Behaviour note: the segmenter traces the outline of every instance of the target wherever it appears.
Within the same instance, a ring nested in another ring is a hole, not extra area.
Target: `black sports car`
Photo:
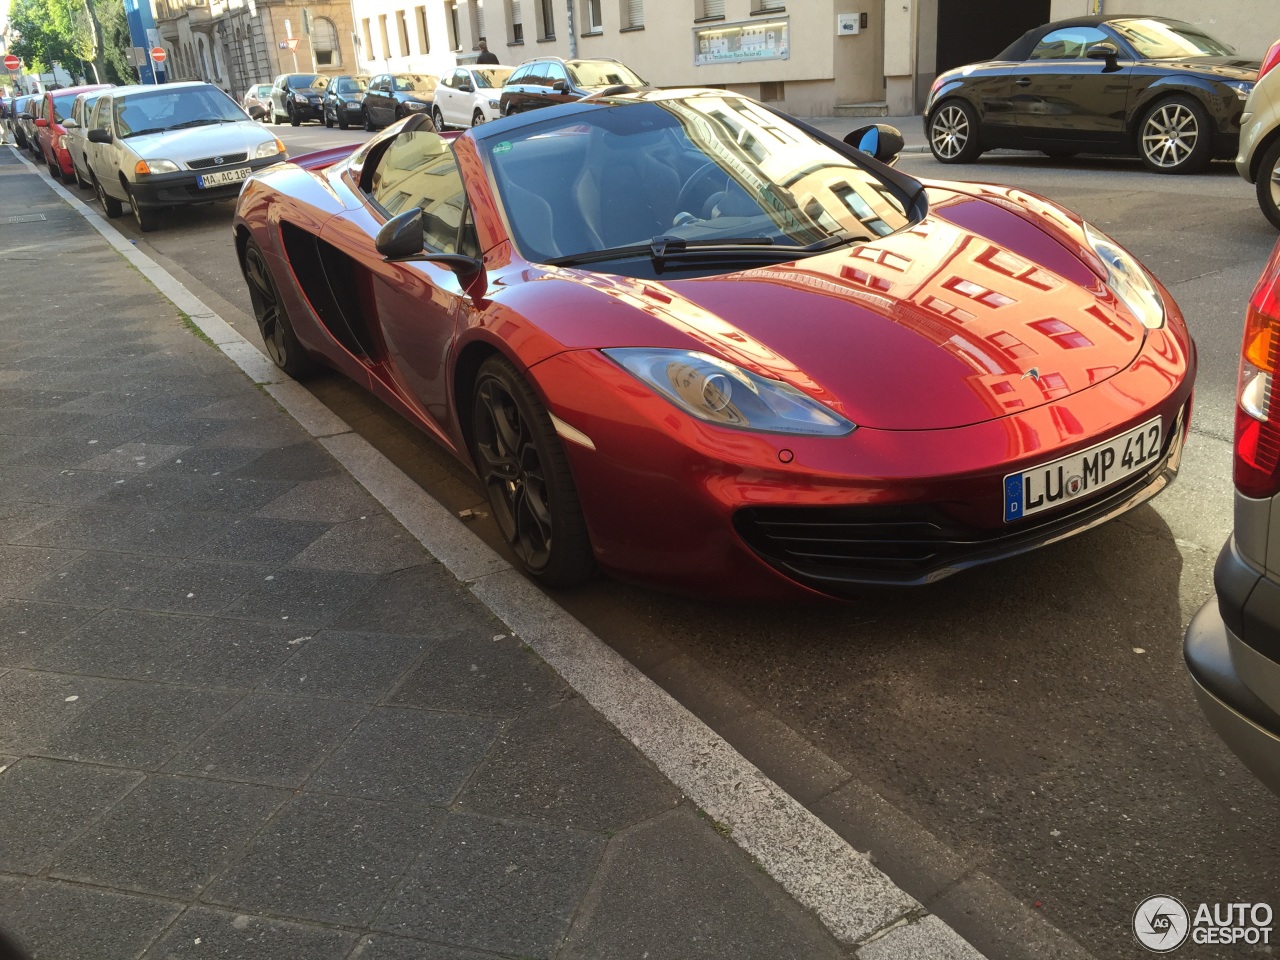
[[[945,71],[933,82],[925,109],[925,124],[932,153],[941,163],[971,163],[986,149],[1001,147],[1040,150],[1051,156],[1070,156],[1077,153],[1138,154],[1149,169],[1167,174],[1201,171],[1212,159],[1234,158],[1238,145],[1242,108],[1256,80],[1260,63],[1235,57],[1233,50],[1190,24],[1158,17],[1094,16],[1060,21],[1032,29],[992,60]]]

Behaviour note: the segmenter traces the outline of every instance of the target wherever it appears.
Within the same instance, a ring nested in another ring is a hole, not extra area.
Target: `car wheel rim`
[[[489,378],[479,387],[476,432],[477,464],[502,533],[527,568],[537,570],[545,566],[550,556],[553,524],[544,467],[531,430],[515,399],[502,383]]]
[[[473,126],[477,126],[485,122],[485,117],[481,111],[477,110],[474,114],[472,120]]]
[[[1184,104],[1164,104],[1149,117],[1143,129],[1142,146],[1145,155],[1152,164],[1161,168],[1173,168],[1185,163],[1194,150],[1199,139],[1199,124],[1193,111]]]
[[[1280,208],[1280,162],[1278,162],[1271,171],[1269,179],[1269,189],[1272,206],[1276,208]]]
[[[284,334],[285,328],[281,307],[263,255],[256,248],[250,248],[245,255],[245,273],[257,322],[268,354],[274,363],[283,368],[288,360]]]
[[[968,118],[964,111],[957,106],[945,106],[935,117],[931,131],[931,141],[936,153],[942,157],[950,159],[959,155],[968,142],[970,135],[970,127]]]

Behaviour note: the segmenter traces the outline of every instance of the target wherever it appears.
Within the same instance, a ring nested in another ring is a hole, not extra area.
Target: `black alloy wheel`
[[[325,107],[322,112],[323,124],[325,127],[331,129],[334,124],[333,120],[331,119],[328,107]]]
[[[928,134],[929,146],[935,158],[942,163],[968,163],[974,161],[981,152],[977,117],[972,107],[962,100],[953,99],[944,102],[934,112],[929,121]]]
[[[109,196],[103,188],[101,183],[95,176],[93,179],[93,185],[99,201],[103,208],[105,215],[109,218],[117,218],[121,213],[123,208],[120,201]]]
[[[370,111],[366,103],[364,111],[364,128],[366,132],[374,132],[376,129],[372,119]]]
[[[247,242],[242,258],[242,271],[248,287],[254,312],[268,355],[279,368],[295,379],[303,379],[315,371],[317,364],[305,353],[294,332],[282,302],[265,255],[257,243],[251,239]]]
[[[300,119],[294,104],[291,100],[287,106],[288,118],[290,125],[296,127],[300,125]]]
[[[1173,96],[1155,103],[1144,115],[1139,125],[1138,136],[1139,153],[1145,165],[1154,172],[1176,174],[1203,172],[1211,160],[1210,152],[1212,148],[1210,122],[1207,112],[1199,102],[1187,96]]]
[[[340,107],[335,109],[338,128],[342,130],[347,130],[350,124],[349,115],[345,108]]]
[[[566,455],[549,416],[529,384],[504,357],[492,356],[480,366],[474,390],[472,409],[473,457],[499,528],[525,571],[544,585],[555,587],[573,586],[586,580],[595,568],[590,542]]]
[[[1271,224],[1280,230],[1280,139],[1277,139],[1269,148],[1263,156],[1258,168],[1256,180],[1256,191],[1260,208]]]

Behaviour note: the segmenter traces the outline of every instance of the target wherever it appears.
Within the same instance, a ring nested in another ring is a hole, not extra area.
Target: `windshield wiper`
[[[131,132],[122,136],[122,139],[132,137],[164,132],[170,128],[160,127],[148,128]]]
[[[800,251],[807,255],[815,254],[859,242],[869,241],[874,238],[867,235],[850,234],[832,236],[808,245],[799,248]]]
[[[544,260],[548,265],[565,266],[636,257],[647,255],[660,267],[666,260],[704,258],[710,255],[717,259],[724,255],[752,257],[776,257],[778,250],[762,249],[774,247],[774,241],[768,237],[752,237],[725,239],[688,240],[666,236],[657,236],[647,243],[627,245]]]
[[[218,124],[237,121],[224,118],[201,118],[187,121],[176,124],[167,129],[173,130],[208,125]]]

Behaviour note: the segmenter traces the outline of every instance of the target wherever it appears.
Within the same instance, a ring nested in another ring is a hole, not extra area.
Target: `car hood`
[[[1143,346],[1145,329],[1112,295],[1081,245],[1080,224],[1061,213],[1061,223],[1048,227],[1016,198],[932,189],[930,215],[915,226],[878,241],[793,262],[711,277],[662,281],[609,278],[610,290],[597,273],[590,280],[595,291],[608,293],[641,310],[648,319],[614,327],[606,344],[600,340],[599,308],[592,312],[595,346],[680,346],[718,355],[770,377],[786,380],[860,425],[885,429],[943,429],[973,424],[1047,404],[1100,382],[1132,363]]]
[[[213,156],[247,152],[251,155],[258,145],[270,139],[259,123],[247,119],[243,121],[168,131],[123,139],[122,143],[138,156],[150,159],[167,159],[180,163]]]
[[[1260,61],[1243,59],[1235,57],[1198,57],[1180,61],[1158,60],[1143,61],[1148,65],[1166,69],[1172,72],[1183,72],[1232,81],[1256,81],[1260,66]]]
[[[318,98],[324,95],[324,89],[320,89],[309,87],[307,88],[291,88],[289,92],[300,94],[310,98]]]

